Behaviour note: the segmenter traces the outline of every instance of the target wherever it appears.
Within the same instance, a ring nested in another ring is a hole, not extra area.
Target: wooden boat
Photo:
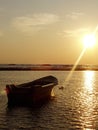
[[[58,81],[56,77],[50,75],[50,76],[43,77],[39,79],[34,80],[34,81],[22,84],[16,85],[10,84],[12,85],[6,85],[6,91],[8,99],[8,104],[25,103],[23,104],[33,103],[33,104],[35,103],[42,102],[42,101],[50,98],[51,97],[51,93],[54,86],[58,84]]]

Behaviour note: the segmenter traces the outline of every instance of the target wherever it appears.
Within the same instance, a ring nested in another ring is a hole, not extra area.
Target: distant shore
[[[70,65],[70,64],[65,65],[59,64],[60,65],[56,64],[0,64],[0,71],[68,71],[73,70],[71,69],[75,66],[74,65]],[[77,65],[74,70],[77,71],[91,70],[98,71],[98,65]]]

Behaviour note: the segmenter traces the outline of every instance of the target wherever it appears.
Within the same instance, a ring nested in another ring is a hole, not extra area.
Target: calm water
[[[83,130],[98,130],[98,71],[75,71],[71,77],[70,77],[69,81],[65,82],[66,79],[69,74],[69,71],[0,71],[0,130],[78,130],[76,129]],[[9,108],[7,105],[7,99],[6,95],[4,91],[5,87],[6,84],[10,84],[12,83],[17,84],[26,82],[31,81],[37,78],[39,78],[43,76],[50,75],[50,74],[57,77],[59,81],[59,85],[54,88],[55,98],[40,107],[35,109],[32,107],[21,106],[17,107]],[[64,88],[63,90],[58,89],[63,84]]]

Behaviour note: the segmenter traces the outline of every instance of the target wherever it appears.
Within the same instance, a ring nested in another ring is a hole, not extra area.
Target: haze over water
[[[22,130],[20,129],[29,130],[55,130],[53,129],[62,130],[76,130],[78,129],[83,130],[87,130],[98,129],[98,71],[74,71],[72,75],[69,80],[69,81],[65,82],[65,80],[70,72],[68,71],[0,71],[0,130],[9,130],[7,129],[14,130]],[[52,75],[58,78],[59,82],[59,85],[54,87],[55,98],[44,104],[40,107],[35,109],[32,107],[20,106],[9,108],[7,105],[7,98],[5,93],[3,93],[6,84],[10,84],[12,83],[17,84],[26,82],[31,81],[37,78],[39,78],[48,75]],[[64,84],[64,89],[62,90],[58,88],[63,84]]]

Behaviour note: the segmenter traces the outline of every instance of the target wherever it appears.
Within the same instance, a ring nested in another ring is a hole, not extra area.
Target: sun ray
[[[79,63],[86,50],[86,48],[84,48],[80,54],[73,67],[69,73],[65,80],[61,86],[64,88],[65,83],[69,81],[75,69]]]
[[[98,25],[97,25],[93,33],[89,34],[86,35],[84,39],[84,42],[85,46],[81,53],[80,54],[73,67],[66,78],[65,81],[64,81],[62,86],[64,87],[64,86],[67,80],[68,81],[69,81],[75,69],[79,63],[83,56],[87,48],[92,47],[94,44],[95,46],[96,40],[96,34],[98,30]]]
[[[98,30],[98,25],[97,25],[94,31],[94,33],[95,35]]]
[[[69,80],[73,73],[75,69],[80,61],[86,50],[86,49],[85,47],[76,61],[74,65],[66,79],[65,82],[68,81],[69,81]]]

